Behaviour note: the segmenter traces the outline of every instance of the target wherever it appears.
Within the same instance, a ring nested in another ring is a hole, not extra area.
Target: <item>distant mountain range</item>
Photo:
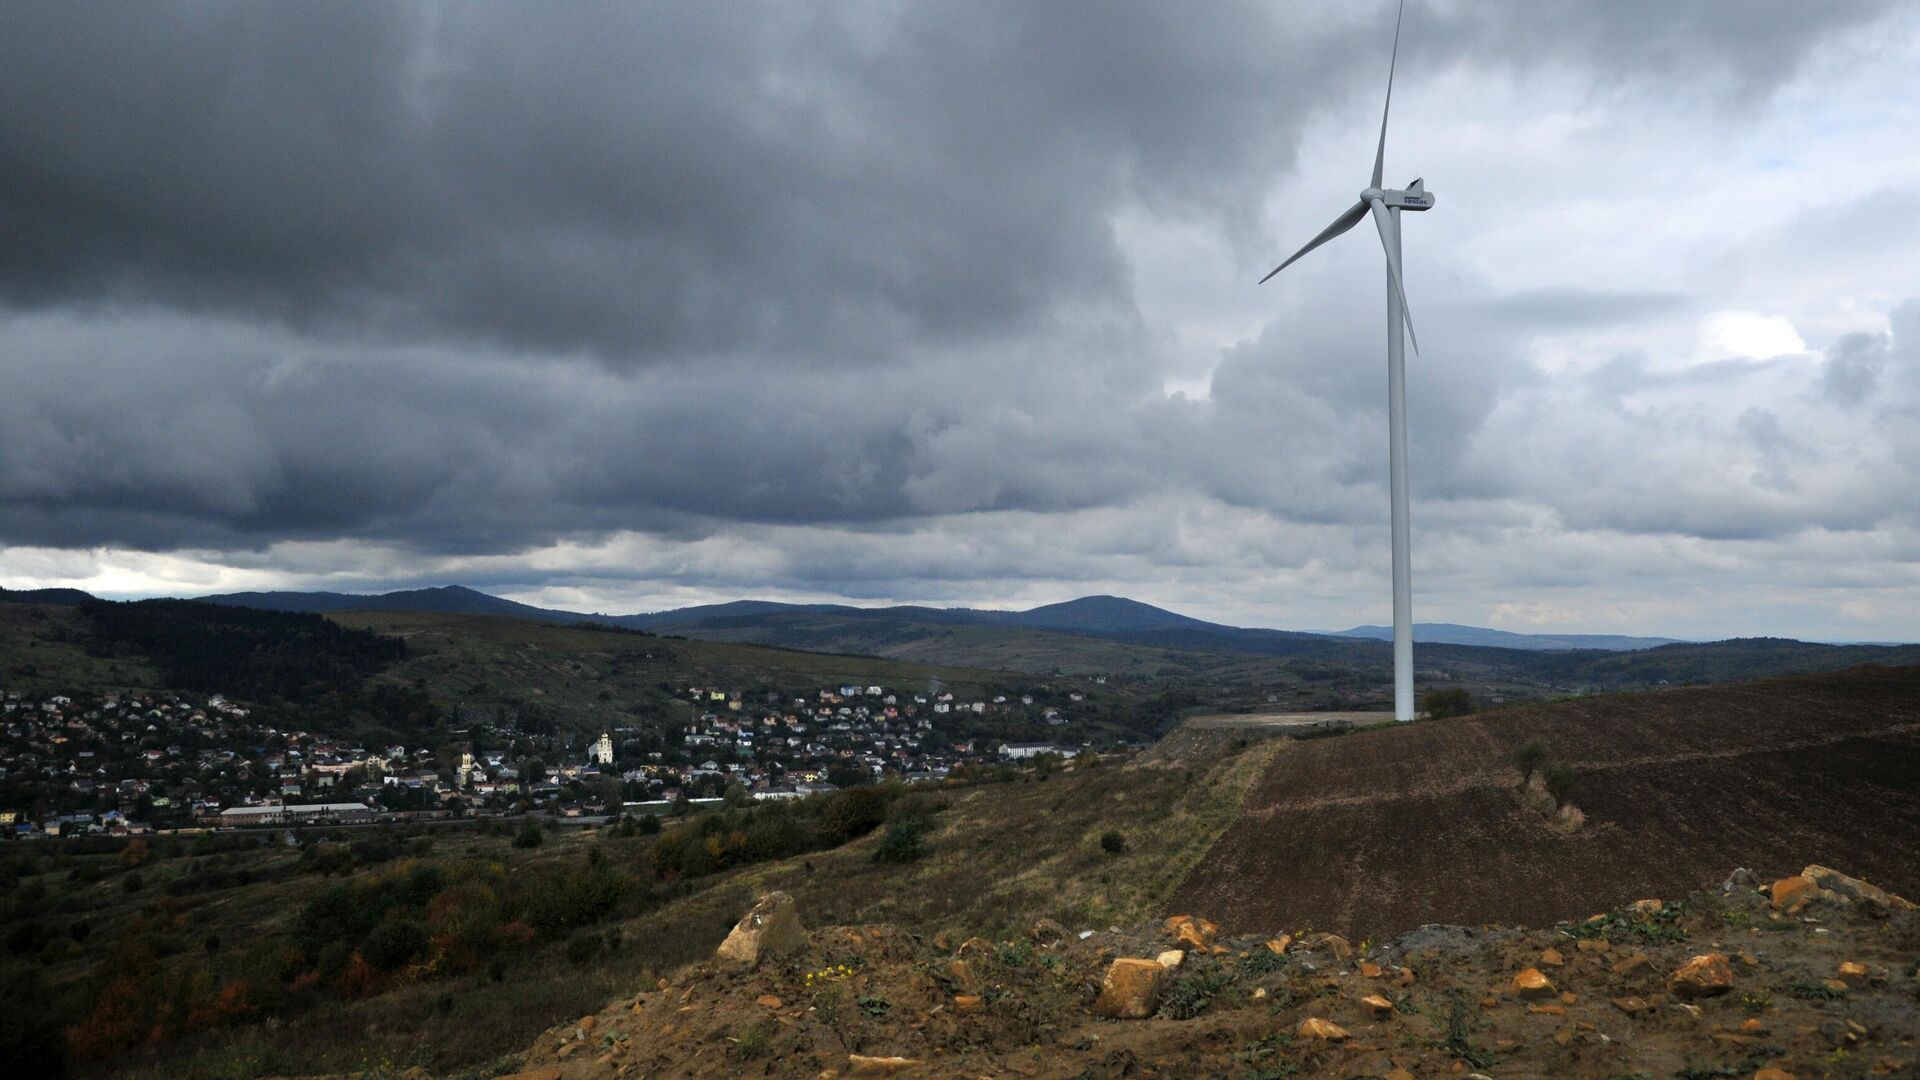
[[[362,610],[498,615],[562,622],[588,621],[656,631],[685,632],[740,630],[744,625],[783,616],[829,616],[850,620],[1011,627],[1106,636],[1122,635],[1138,643],[1174,647],[1229,647],[1257,642],[1268,647],[1278,638],[1332,637],[1391,640],[1390,627],[1366,626],[1322,634],[1239,627],[1193,618],[1124,597],[1095,595],[1020,611],[904,605],[876,609],[834,604],[795,604],[749,600],[630,615],[583,613],[520,604],[459,585],[368,595],[322,592],[247,592],[201,596],[198,600],[235,606],[306,612]],[[1527,634],[1447,623],[1417,623],[1416,642],[1537,650],[1640,650],[1675,643],[1677,639],[1612,635]]]
[[[1680,643],[1681,639],[1616,635],[1562,634],[1527,634],[1448,623],[1414,623],[1414,641],[1421,643],[1468,645],[1535,650],[1567,650],[1596,649],[1612,651],[1633,651]],[[1333,632],[1333,636],[1391,641],[1392,627],[1364,624],[1344,631]]]
[[[1095,595],[1020,611],[904,605],[880,608],[747,600],[628,615],[574,612],[522,604],[459,585],[372,594],[283,591],[227,593],[194,597],[200,601],[249,608],[305,612],[374,611],[498,615],[564,623],[594,622],[655,631],[735,637],[751,626],[793,621],[794,616],[827,616],[839,621],[1011,627],[1100,636],[1117,636],[1142,645],[1271,653],[1283,642],[1328,637],[1391,641],[1391,628],[1368,624],[1341,631],[1301,632],[1239,627],[1197,619],[1123,597]],[[1585,650],[1636,651],[1676,643],[1680,639],[1618,635],[1528,634],[1448,623],[1416,623],[1416,642],[1545,651]],[[92,597],[75,589],[0,590],[0,601],[73,604]]]
[[[1330,634],[1237,627],[1200,620],[1122,597],[1092,596],[1022,611],[897,606],[884,608],[746,601],[629,615],[577,612],[526,605],[457,585],[372,595],[295,592],[237,593],[198,597],[200,601],[246,608],[315,613],[414,613],[455,617],[502,616],[563,624],[593,623],[719,643],[771,646],[814,653],[867,656],[980,670],[1191,680],[1215,686],[1255,684],[1302,687],[1303,701],[1367,701],[1392,671],[1387,629],[1365,626]],[[1423,643],[1417,658],[1425,677],[1459,680],[1495,697],[1506,692],[1576,693],[1728,681],[1783,673],[1833,670],[1865,664],[1920,664],[1920,645],[1844,646],[1768,638],[1689,643],[1613,635],[1531,635],[1447,624],[1418,624],[1416,638]],[[0,593],[0,603],[83,604],[94,599],[82,591],[58,589]]]

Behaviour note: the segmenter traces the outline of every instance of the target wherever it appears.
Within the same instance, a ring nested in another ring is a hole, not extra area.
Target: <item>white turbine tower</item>
[[[1400,211],[1423,211],[1433,208],[1434,196],[1425,190],[1421,179],[1415,179],[1404,189],[1382,188],[1385,138],[1404,0],[1400,2],[1379,140],[1369,186],[1361,192],[1357,203],[1260,281],[1264,283],[1312,250],[1348,230],[1370,213],[1378,229],[1387,262],[1387,336],[1391,511],[1395,719],[1406,722],[1414,717],[1410,559],[1410,544],[1404,344],[1411,337],[1417,355],[1418,345],[1407,309],[1401,269]]]

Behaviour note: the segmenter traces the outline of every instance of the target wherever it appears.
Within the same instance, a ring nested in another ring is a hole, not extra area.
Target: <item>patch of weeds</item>
[[[735,1039],[734,1052],[743,1059],[752,1060],[763,1056],[768,1052],[774,1025],[770,1022],[762,1021],[749,1026]]]
[[[1233,974],[1215,969],[1199,972],[1176,980],[1168,991],[1161,1007],[1162,1012],[1175,1019],[1190,1019],[1205,1011],[1217,998],[1231,990],[1236,980]]]
[[[1282,986],[1271,990],[1267,999],[1273,1013],[1278,1013],[1292,1008],[1300,1003],[1302,999],[1300,995],[1293,987]]]
[[[1269,949],[1262,947],[1241,958],[1238,965],[1241,973],[1246,975],[1257,976],[1274,973],[1285,969],[1290,961],[1284,954],[1276,953]]]
[[[1848,996],[1846,992],[1822,984],[1800,981],[1789,983],[1785,991],[1794,997],[1806,1000],[1830,1001],[1843,1000]]]
[[[1411,992],[1384,990],[1383,995],[1390,1003],[1397,1014],[1410,1015],[1418,1012],[1418,1006],[1414,1003]]]
[[[1680,1080],[1714,1080],[1714,1078],[1740,1076],[1744,1070],[1734,1065],[1714,1065],[1696,1066],[1690,1062],[1674,1074]]]
[[[1063,968],[1064,964],[1060,957],[1053,955],[1041,956],[1038,962],[1040,966],[1052,973],[1059,973]]]
[[[1742,1007],[1746,1012],[1755,1013],[1763,1011],[1771,1005],[1772,1001],[1771,993],[1764,990],[1742,992],[1740,1000]]]
[[[1257,1040],[1235,1055],[1237,1061],[1246,1067],[1239,1073],[1238,1080],[1285,1080],[1298,1074],[1300,1066],[1282,1056],[1294,1044],[1294,1035],[1283,1033],[1277,1033]]]
[[[993,956],[994,961],[1002,967],[1011,968],[1024,968],[1033,960],[1033,948],[1030,943],[1023,941],[1012,941],[996,946]]]
[[[892,1008],[891,1001],[875,996],[861,996],[856,999],[856,1006],[868,1017],[874,1019],[883,1019]]]
[[[1740,909],[1726,909],[1721,914],[1722,919],[1726,926],[1733,929],[1746,929],[1752,927],[1755,921],[1751,913]]]
[[[1446,1051],[1468,1066],[1477,1069],[1491,1067],[1497,1059],[1491,1051],[1475,1047],[1470,1040],[1470,1030],[1472,1014],[1471,1007],[1462,995],[1455,993],[1449,995],[1445,1037],[1438,1043],[1438,1048]]]
[[[1636,1071],[1634,1072],[1623,1072],[1612,1074],[1606,1080],[1652,1080],[1650,1074],[1643,1072]]]
[[[813,1010],[818,1018],[830,1028],[837,1028],[841,1020],[841,1007],[844,996],[844,987],[836,983],[829,983],[815,990],[811,1000]]]

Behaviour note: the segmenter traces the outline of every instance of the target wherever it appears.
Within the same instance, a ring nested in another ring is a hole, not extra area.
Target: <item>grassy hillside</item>
[[[88,649],[92,628],[78,605],[0,603],[0,680],[5,688],[33,694],[67,692],[80,688],[145,690],[162,685],[158,671],[148,658],[138,655],[100,655]]]
[[[1432,922],[1544,924],[1646,896],[1676,896],[1716,882],[1738,864],[1778,877],[1810,862],[1842,863],[1900,893],[1920,888],[1920,701],[1920,668],[1873,668],[1739,685],[1591,698],[1288,744],[1250,795],[1244,812],[1173,901],[1243,929],[1300,923],[1374,937]],[[1586,823],[1570,834],[1528,803],[1513,762],[1516,749],[1538,739],[1547,765],[1564,770]]]
[[[381,675],[379,680],[422,689],[445,707],[456,705],[468,713],[507,711],[547,718],[563,728],[583,732],[647,721],[689,717],[691,710],[685,692],[690,685],[739,689],[756,701],[771,693],[785,705],[788,696],[846,683],[883,686],[904,692],[950,691],[963,700],[1017,693],[1052,683],[1030,674],[869,656],[833,654],[657,636],[588,625],[563,625],[484,616],[344,611],[327,616],[340,624],[398,638],[408,644],[408,656]],[[1161,718],[1139,712],[1156,698],[1152,691],[1138,686],[1100,686],[1080,678],[1071,684],[1089,695],[1099,716],[1086,731],[1113,736],[1142,734]]]

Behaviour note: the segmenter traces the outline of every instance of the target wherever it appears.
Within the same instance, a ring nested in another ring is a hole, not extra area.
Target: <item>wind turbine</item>
[[[1382,188],[1384,151],[1394,69],[1405,0],[1400,0],[1381,127],[1370,183],[1353,206],[1298,251],[1260,280],[1262,284],[1314,249],[1353,228],[1361,219],[1371,215],[1382,240],[1387,267],[1387,340],[1390,455],[1394,683],[1396,720],[1408,721],[1414,718],[1410,560],[1410,520],[1407,467],[1404,340],[1411,338],[1417,355],[1418,345],[1408,313],[1401,270],[1400,212],[1430,210],[1436,201],[1417,178],[1404,189]]]

